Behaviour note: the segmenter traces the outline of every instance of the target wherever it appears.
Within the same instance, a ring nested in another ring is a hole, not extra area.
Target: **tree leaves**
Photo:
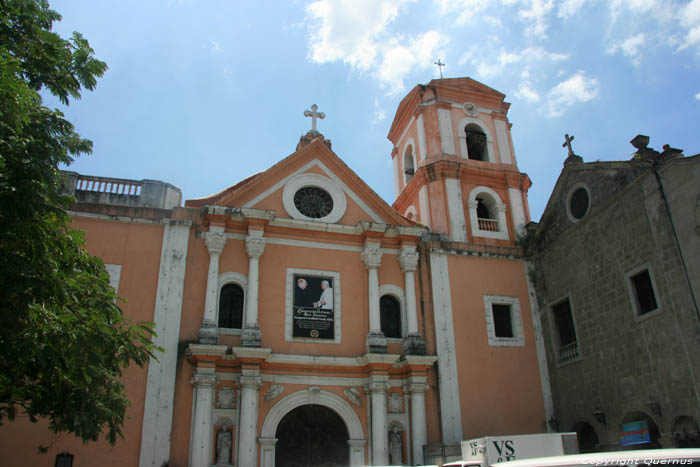
[[[43,0],[0,0],[0,421],[13,420],[19,411],[26,413],[31,421],[46,418],[52,431],[73,433],[86,441],[96,441],[102,432],[111,444],[119,437],[129,403],[120,377],[124,368],[132,364],[143,366],[156,350],[150,340],[153,330],[151,323],[134,323],[123,316],[103,262],[85,252],[82,233],[71,228],[65,209],[73,199],[63,193],[59,164],[70,164],[74,157],[92,152],[92,142],[80,137],[61,112],[43,107],[39,91],[45,87],[67,105],[70,98],[80,98],[82,89],[94,89],[98,78],[106,69],[106,64],[94,58],[87,39],[75,32],[69,42],[51,31],[52,23],[61,17]]]

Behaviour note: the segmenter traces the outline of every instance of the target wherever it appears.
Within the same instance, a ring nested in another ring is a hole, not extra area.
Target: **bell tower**
[[[415,86],[400,103],[387,138],[393,143],[392,154],[395,186],[397,197],[394,206],[401,214],[430,228],[433,233],[442,234],[452,242],[483,243],[495,246],[513,246],[517,235],[530,220],[526,193],[532,183],[526,174],[519,172],[514,154],[507,112],[510,104],[504,101],[505,95],[470,78],[433,79],[429,84]]]

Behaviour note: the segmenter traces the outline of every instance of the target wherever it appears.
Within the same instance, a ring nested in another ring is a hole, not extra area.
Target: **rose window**
[[[294,205],[300,213],[307,217],[317,219],[325,217],[333,210],[333,200],[329,193],[319,187],[311,186],[300,188],[294,195]]]

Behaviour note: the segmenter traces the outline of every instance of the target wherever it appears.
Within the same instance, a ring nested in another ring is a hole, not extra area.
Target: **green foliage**
[[[94,89],[98,77],[106,71],[106,64],[94,58],[87,40],[75,32],[69,42],[51,31],[52,23],[61,17],[43,0],[0,0],[0,422],[11,420],[21,411],[34,422],[41,418],[48,419],[51,431],[73,433],[87,442],[97,440],[102,432],[111,444],[120,436],[128,403],[121,378],[122,370],[133,363],[142,366],[156,350],[150,340],[153,331],[151,323],[134,323],[123,316],[103,263],[85,251],[81,232],[71,228],[65,209],[73,199],[63,194],[59,164],[70,164],[77,155],[91,153],[92,142],[80,137],[61,112],[44,107],[39,92],[44,89],[59,97],[64,104],[81,97],[81,89]]]

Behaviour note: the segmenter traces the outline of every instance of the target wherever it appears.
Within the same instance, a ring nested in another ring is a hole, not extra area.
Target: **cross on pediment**
[[[575,138],[574,136],[570,136],[567,134],[565,134],[565,141],[562,145],[562,147],[568,147],[568,155],[570,156],[574,156],[575,154],[572,148],[571,143],[574,139]]]
[[[439,67],[440,77],[440,79],[443,79],[442,69],[445,65],[446,64],[442,63],[440,59],[433,63]]]
[[[317,119],[325,119],[325,113],[321,112],[317,112],[318,107],[315,103],[311,106],[311,110],[304,110],[304,117],[312,117],[312,127],[311,131],[317,134]]]

